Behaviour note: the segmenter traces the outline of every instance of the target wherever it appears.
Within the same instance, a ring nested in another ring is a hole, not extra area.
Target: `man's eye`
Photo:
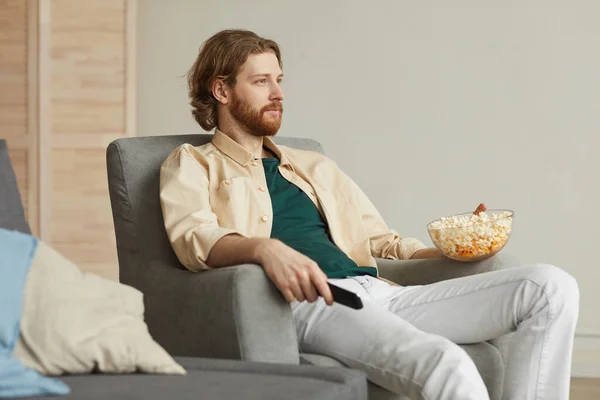
[[[266,84],[267,82],[267,80],[265,79],[261,79],[257,81],[258,83],[262,84]]]

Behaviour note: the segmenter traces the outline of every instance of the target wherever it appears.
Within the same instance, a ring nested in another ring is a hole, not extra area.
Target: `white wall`
[[[600,315],[598,311],[600,271],[596,251],[600,237],[598,170],[600,163],[595,156],[600,142],[600,2],[593,0],[500,0],[484,2],[475,0],[375,1],[291,1],[195,0],[185,1],[139,0],[139,135],[155,135],[183,132],[202,132],[190,116],[184,75],[196,57],[201,42],[223,28],[246,28],[278,41],[283,51],[286,105],[281,135],[317,138],[329,154],[366,191],[391,226],[406,236],[416,236],[430,243],[424,224],[442,215],[468,211],[483,201],[491,207],[515,209],[515,232],[506,250],[520,257],[523,262],[548,262],[563,267],[578,279],[581,291],[581,311],[578,336],[585,339],[585,374],[600,374]]]

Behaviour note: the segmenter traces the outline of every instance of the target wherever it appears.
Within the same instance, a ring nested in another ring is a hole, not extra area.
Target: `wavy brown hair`
[[[253,32],[245,30],[224,30],[214,35],[203,43],[200,48],[198,57],[187,74],[190,101],[193,116],[203,129],[209,131],[218,126],[217,101],[212,92],[212,84],[217,79],[223,79],[225,83],[232,87],[235,85],[238,72],[250,54],[259,54],[267,52],[271,52],[276,55],[281,69],[282,63],[279,47],[276,42],[260,37]]]

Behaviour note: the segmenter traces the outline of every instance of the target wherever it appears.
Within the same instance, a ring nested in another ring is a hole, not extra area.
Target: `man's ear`
[[[223,78],[217,77],[219,78],[214,79],[211,86],[212,93],[216,100],[222,104],[227,104],[230,100],[230,95],[231,97],[230,90],[231,88],[226,84]]]

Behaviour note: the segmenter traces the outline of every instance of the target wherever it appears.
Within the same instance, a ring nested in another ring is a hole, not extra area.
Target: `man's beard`
[[[235,95],[232,97],[231,112],[232,117],[250,133],[255,136],[261,137],[266,136],[274,136],[278,131],[281,124],[283,109],[282,103],[278,101],[272,103],[259,110],[255,110],[250,104],[241,100]],[[264,116],[264,113],[271,110],[276,110],[280,112],[277,118],[269,118]]]

